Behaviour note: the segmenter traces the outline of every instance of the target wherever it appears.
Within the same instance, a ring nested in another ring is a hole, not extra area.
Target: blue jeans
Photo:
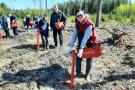
[[[81,74],[81,64],[82,58],[79,58],[77,55],[76,60],[76,75],[77,75]],[[86,75],[88,75],[91,69],[92,65],[92,58],[87,58],[86,61],[86,73],[85,71]]]

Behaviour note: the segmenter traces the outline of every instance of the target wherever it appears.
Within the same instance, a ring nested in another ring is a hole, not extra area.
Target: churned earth
[[[67,56],[67,50],[73,29],[73,24],[68,24],[63,32],[64,40],[64,45],[61,47],[53,48],[53,44],[52,31],[50,31],[49,40],[49,49],[44,51],[40,50],[37,53],[36,49],[37,35],[36,31],[32,30],[26,31],[22,29],[20,29],[20,31],[19,36],[14,37],[7,39],[9,38],[3,38],[0,42],[0,90],[43,90],[66,89],[70,89],[68,85],[68,84],[62,82],[68,82],[70,81],[71,69],[71,60],[72,60],[71,56]],[[75,89],[108,90],[135,90],[135,25],[118,25],[110,24],[106,25],[104,24],[99,27],[96,31],[101,42],[102,42],[103,50],[103,54],[101,57],[93,59],[92,68],[91,72],[89,74],[87,79],[81,78],[75,78]],[[83,60],[82,65],[82,72],[85,73],[85,60]],[[40,42],[41,44],[41,39]]]

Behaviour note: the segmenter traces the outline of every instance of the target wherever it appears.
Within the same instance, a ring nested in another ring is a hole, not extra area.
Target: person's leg
[[[48,38],[49,37],[45,36],[46,42],[46,49],[48,49]]]
[[[59,30],[58,32],[60,44],[60,46],[63,46],[63,39],[62,30]]]
[[[16,26],[15,31],[15,35],[18,35],[18,28]]]
[[[41,32],[41,36],[42,44],[43,49],[45,49],[45,41],[44,36]]]
[[[14,36],[18,35],[18,31],[17,28],[18,27],[14,28],[13,29]]]
[[[24,21],[23,24],[24,28],[26,24]]]
[[[86,79],[88,75],[91,69],[92,65],[92,58],[88,58],[86,61],[86,72],[85,76],[87,76],[85,77]]]
[[[10,39],[10,33],[8,29],[7,31],[7,35]]]
[[[7,30],[4,30],[6,36],[7,38]]]
[[[77,55],[76,57],[76,75],[78,78],[81,74],[81,64],[82,58],[79,58]]]
[[[4,30],[4,31],[6,35],[6,37],[10,37],[10,35],[9,30]]]
[[[53,30],[53,36],[55,45],[57,48],[57,30]]]
[[[27,31],[29,28],[29,24],[27,22]]]
[[[15,28],[12,28],[13,32],[14,36],[15,34]]]

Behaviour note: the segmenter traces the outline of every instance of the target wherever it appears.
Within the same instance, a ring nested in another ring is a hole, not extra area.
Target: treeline
[[[102,11],[103,14],[111,14],[125,16],[129,17],[135,15],[135,7],[133,3],[131,6],[130,0],[103,0]],[[97,4],[97,0],[68,0],[68,1],[61,4],[58,4],[60,8],[67,16],[71,16],[75,15],[75,11],[79,8],[84,9],[86,13],[91,14],[89,15],[94,15],[96,12]],[[5,14],[7,15],[9,13],[15,14],[17,17],[22,18],[27,15],[29,14],[30,15],[33,17],[36,16],[41,16],[45,14],[48,14],[50,17],[50,13],[53,11],[50,9],[49,9],[46,11],[42,9],[31,9],[27,8],[29,9],[19,10],[13,10],[6,6],[6,4],[2,3],[0,3],[0,14]]]
[[[86,13],[90,14],[94,14],[96,12],[97,4],[97,0],[68,0],[70,1],[63,3],[65,4],[59,4],[60,7],[62,11],[66,13],[68,15],[75,15],[75,11],[79,8],[83,9],[83,11],[84,9]],[[130,3],[129,0],[103,0],[102,11],[104,14],[112,12],[112,11],[122,4],[126,4]]]
[[[27,8],[29,9],[17,10],[13,10],[8,7],[7,7],[5,3],[0,3],[0,15],[3,14],[8,15],[9,13],[14,14],[18,17],[21,18],[23,18],[27,15],[31,15],[32,17],[37,16],[41,16],[47,13],[46,10],[42,9],[31,9]],[[50,10],[47,11],[50,13]]]
[[[135,4],[131,3],[131,0],[103,0],[102,10],[102,14],[101,21],[104,22],[111,22],[116,21],[122,23],[135,23]],[[86,13],[89,14],[91,19],[95,22],[96,20],[96,8],[98,7],[97,4],[97,0],[68,0],[70,1],[63,3],[65,4],[59,4],[60,7],[62,11],[66,13],[67,16],[71,16],[69,18],[71,22],[74,22],[74,18],[75,12],[78,8],[80,8],[84,10],[85,10]]]
[[[0,3],[0,14],[6,14],[10,12],[10,8],[7,7],[5,3]]]
[[[47,12],[45,10],[41,9],[42,10],[38,9],[25,9],[23,10],[14,10],[10,13],[16,14],[15,15],[20,18],[24,18],[24,16],[29,15],[33,16],[31,17],[37,16],[41,16],[46,15]]]

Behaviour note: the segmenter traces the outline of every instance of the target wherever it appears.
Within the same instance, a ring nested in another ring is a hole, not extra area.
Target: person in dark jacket
[[[46,49],[48,49],[48,44],[49,30],[49,23],[47,21],[47,17],[45,16],[44,15],[43,19],[40,20],[38,24],[38,27],[40,31],[42,42],[43,46],[43,50]]]
[[[10,24],[15,23],[16,23],[16,16],[14,15],[9,14],[10,18]],[[18,35],[18,26],[14,27],[10,27],[13,29],[13,33],[15,37],[16,36]]]
[[[85,77],[83,78],[87,79],[87,77],[90,71],[92,64],[92,60],[91,58],[87,58],[86,63],[86,71],[84,76],[81,72],[81,65],[82,57],[83,49],[87,47],[87,48],[91,47],[92,43],[91,45],[91,37],[92,33],[91,35],[93,29],[93,25],[90,19],[87,18],[82,10],[78,10],[77,12],[76,10],[76,19],[75,26],[72,36],[70,43],[70,45],[68,49],[68,53],[71,53],[74,46],[74,44],[76,41],[77,38],[78,40],[78,48],[77,46],[78,52],[76,58],[76,76],[80,78],[81,77]]]
[[[32,16],[28,15],[26,17],[26,21],[27,31],[29,29],[30,21],[31,21],[31,17]]]
[[[60,10],[59,11],[59,7],[56,5],[54,5],[54,10],[52,14],[51,15],[50,25],[53,31],[53,35],[55,46],[56,48],[58,46],[57,35],[58,33],[59,36],[59,38],[60,46],[64,45],[63,44],[63,38],[62,31],[65,25],[66,19],[66,17],[64,13]],[[59,22],[63,23],[62,27],[58,28],[56,27],[56,23],[58,23]]]

